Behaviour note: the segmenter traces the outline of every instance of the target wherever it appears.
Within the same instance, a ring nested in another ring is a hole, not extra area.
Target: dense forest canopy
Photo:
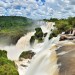
[[[0,16],[0,28],[9,28],[19,26],[23,26],[30,25],[32,22],[32,20],[28,18],[19,16]]]

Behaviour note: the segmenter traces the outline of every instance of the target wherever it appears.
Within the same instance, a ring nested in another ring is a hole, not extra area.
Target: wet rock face
[[[30,43],[31,44],[33,44],[35,40],[35,36],[31,36]]]
[[[70,30],[65,31],[65,35],[66,34],[72,33],[71,34],[73,33],[73,29],[68,29]]]
[[[75,31],[73,35],[74,37],[75,35]]]
[[[68,52],[62,55],[60,55],[62,54],[58,55],[58,63],[62,63],[61,64],[59,67],[59,75],[75,75],[75,45],[67,45],[62,47],[60,48],[59,48],[57,53]]]
[[[47,33],[44,33],[44,37],[46,37]]]
[[[27,59],[32,59],[32,57],[36,54],[30,50],[31,51],[26,51],[22,52],[19,58],[20,61],[22,58]]]
[[[67,40],[67,37],[63,35],[61,36],[59,41]]]

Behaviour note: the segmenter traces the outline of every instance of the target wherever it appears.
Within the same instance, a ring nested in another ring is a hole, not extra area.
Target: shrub
[[[0,57],[0,66],[6,64],[13,64],[11,65],[15,66],[15,63],[13,61],[9,60],[8,59],[4,57]]]
[[[2,57],[7,58],[7,51],[3,50],[2,52],[0,49],[0,59]]]
[[[53,30],[49,37],[49,41],[52,37],[58,37],[56,36],[60,33],[59,32],[56,28],[55,30]]]
[[[0,75],[19,75],[15,67],[11,64],[5,64],[1,66],[0,67]]]
[[[2,52],[0,49],[0,75],[19,75],[16,67],[14,62],[8,59],[7,56],[7,52],[3,50]]]

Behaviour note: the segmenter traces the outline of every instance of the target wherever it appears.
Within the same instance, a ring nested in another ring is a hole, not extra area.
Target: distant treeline
[[[48,19],[44,19],[44,21],[53,22],[55,22],[55,25],[56,29],[52,31],[52,35],[51,33],[50,38],[54,36],[56,36],[61,33],[64,32],[68,31],[74,28],[75,28],[75,17],[70,17],[66,19],[61,19],[53,18],[46,20]]]
[[[28,25],[32,23],[32,20],[28,18],[19,16],[0,16],[0,28],[7,28],[19,26],[24,26]]]

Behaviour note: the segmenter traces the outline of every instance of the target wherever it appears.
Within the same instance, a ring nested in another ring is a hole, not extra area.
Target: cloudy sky
[[[41,19],[46,18],[47,19],[52,17],[55,18],[66,18],[70,16],[75,16],[75,0],[0,0],[0,16],[4,15],[7,16],[13,15],[16,16],[23,16],[34,19]]]

